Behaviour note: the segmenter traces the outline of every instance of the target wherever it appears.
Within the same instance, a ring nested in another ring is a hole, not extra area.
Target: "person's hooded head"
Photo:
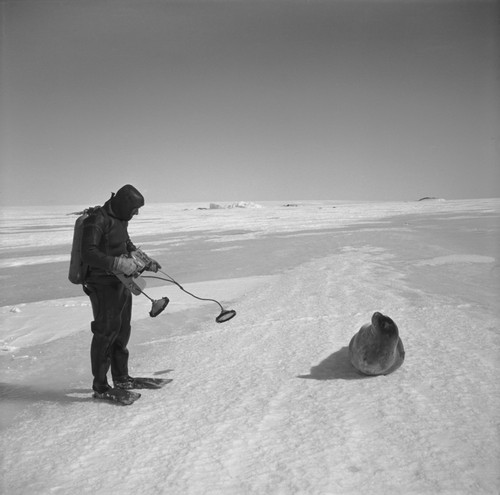
[[[119,219],[125,221],[131,220],[132,218],[145,203],[144,198],[140,192],[132,185],[125,185],[119,189],[116,193],[112,195],[110,202],[111,208],[115,216]]]

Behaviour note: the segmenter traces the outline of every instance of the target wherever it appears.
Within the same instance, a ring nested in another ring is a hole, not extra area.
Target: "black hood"
[[[114,214],[119,220],[128,221],[133,217],[132,212],[137,209],[143,206],[145,202],[141,193],[132,185],[125,185],[118,190],[111,198],[109,201]]]

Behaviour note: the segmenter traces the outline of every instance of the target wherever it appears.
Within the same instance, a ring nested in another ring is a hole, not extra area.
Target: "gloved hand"
[[[139,248],[131,252],[131,255],[137,262],[141,271],[145,269],[145,270],[150,271],[157,273],[161,269],[161,265],[155,260],[150,257],[143,251]]]
[[[147,268],[148,271],[157,272],[162,268],[161,265],[156,261],[157,260],[151,259],[151,261]]]
[[[121,272],[128,276],[133,274],[138,270],[138,265],[134,259],[126,256],[122,255],[119,257],[115,257],[113,265],[113,271]]]

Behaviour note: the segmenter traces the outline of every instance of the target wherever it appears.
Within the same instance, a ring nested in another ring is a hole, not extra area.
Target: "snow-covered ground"
[[[500,318],[498,300],[500,293],[500,199],[364,203],[326,201],[261,204],[262,208],[198,209],[209,205],[177,204],[147,205],[129,227],[133,240],[162,263],[166,271],[196,295],[220,300],[225,308],[237,310],[236,318],[217,325],[218,305],[193,299],[174,286],[148,282],[147,293],[154,297],[168,296],[172,302],[157,319],[148,317],[150,302],[143,296],[134,298],[133,338],[130,344],[132,372],[137,375],[171,377],[174,381],[161,390],[143,392],[141,399],[129,408],[92,400],[89,355],[91,309],[87,298],[66,280],[74,216],[66,215],[82,207],[8,208],[2,212],[0,344],[2,442],[1,487],[4,494],[260,494],[495,494],[500,492]],[[369,378],[357,374],[347,361],[347,344],[361,325],[369,321],[374,310],[388,315],[398,324],[407,355],[403,366],[392,375]]]

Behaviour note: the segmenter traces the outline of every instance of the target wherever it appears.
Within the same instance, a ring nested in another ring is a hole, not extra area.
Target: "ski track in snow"
[[[67,394],[67,402],[41,400],[23,413],[21,420],[2,432],[3,453],[2,474],[4,494],[90,493],[206,494],[336,494],[385,493],[448,494],[498,493],[500,386],[498,317],[477,304],[436,295],[410,286],[389,252],[368,245],[360,248],[345,247],[335,254],[313,260],[262,281],[233,302],[238,317],[222,325],[198,321],[194,332],[150,339],[134,349],[131,364],[135,369],[162,370],[175,381],[158,391],[142,391],[143,397],[130,408],[92,401],[87,381],[74,383],[75,391]],[[346,348],[353,334],[378,310],[397,321],[407,358],[399,370],[388,376],[365,378],[355,372],[348,362]],[[150,320],[140,319],[134,321],[134,332],[145,330]],[[452,258],[428,258],[434,266],[452,263]]]

